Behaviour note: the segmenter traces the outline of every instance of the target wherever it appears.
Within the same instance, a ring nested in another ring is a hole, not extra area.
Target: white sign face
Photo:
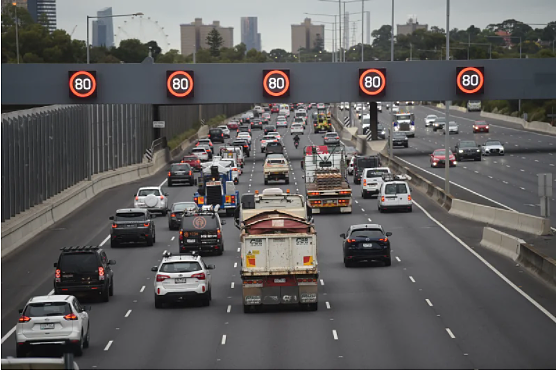
[[[153,121],[153,128],[165,128],[165,121]]]

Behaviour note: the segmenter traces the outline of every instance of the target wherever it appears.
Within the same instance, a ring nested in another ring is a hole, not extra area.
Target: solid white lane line
[[[399,262],[401,262],[401,259],[400,258],[396,256],[396,260]]]
[[[102,246],[109,240],[110,236],[109,234],[99,245],[100,246]]]
[[[337,330],[336,332],[336,330],[332,330],[334,340],[338,340]]]
[[[327,309],[330,309],[330,303],[328,302],[326,302],[326,305]]]
[[[321,286],[322,284],[324,287],[324,283],[323,279],[320,279]]]
[[[233,289],[235,287],[235,283],[233,282],[231,282],[231,288]]]
[[[172,242],[175,238],[175,237],[174,235],[171,239]]]
[[[490,269],[511,287],[520,294],[544,314],[551,320],[556,324],[556,317],[536,301],[512,282],[505,276],[500,272],[485,259],[479,254],[470,247],[441,223],[437,220],[429,213],[422,206],[416,202],[413,202],[424,214],[464,247],[472,254]]]
[[[225,335],[223,335],[222,338],[221,344],[224,345],[226,344],[226,340],[227,336]]]
[[[452,339],[455,339],[455,336],[452,331],[448,328],[446,328],[446,330],[449,335]]]
[[[227,309],[227,313],[230,313],[231,311],[231,305],[228,305]]]
[[[428,299],[425,299],[428,305],[432,307],[433,306],[432,302]]]
[[[237,268],[237,262],[234,263],[234,268]]]
[[[409,278],[414,284],[416,282],[412,276],[409,276]]]
[[[110,348],[113,342],[113,340],[110,340],[107,344],[105,348],[104,347],[104,351],[108,351]]]
[[[164,180],[160,185],[159,187],[161,187],[167,182],[167,178],[165,179]]]
[[[129,317],[130,313],[131,315],[132,310],[131,309],[127,311],[124,317],[127,317],[125,318]]]
[[[146,286],[142,286],[142,288],[140,290],[141,293],[144,291]]]

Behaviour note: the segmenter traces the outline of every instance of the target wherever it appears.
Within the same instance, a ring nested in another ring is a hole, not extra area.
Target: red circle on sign
[[[194,83],[192,78],[187,72],[183,71],[176,71],[170,75],[167,80],[167,87],[169,92],[173,95],[177,97],[184,97],[188,95],[189,95],[193,88]],[[171,86],[171,82],[173,78],[178,75],[182,75],[186,77],[189,81],[190,85],[188,89],[183,93],[179,93],[175,92]]]
[[[289,88],[290,83],[289,80],[288,76],[282,71],[278,70],[273,70],[266,74],[266,75],[263,81],[263,86],[265,90],[268,94],[273,96],[278,97],[284,94]],[[269,77],[274,74],[278,74],[280,75],[284,78],[285,82],[285,86],[282,90],[281,92],[275,93],[269,90],[268,86],[267,88],[267,84]]]
[[[78,97],[83,98],[89,97],[91,95],[95,92],[96,88],[96,80],[91,73],[90,73],[86,71],[78,71],[71,76],[69,80],[69,86],[72,93],[73,94]],[[75,78],[80,75],[84,75],[90,78],[92,83],[92,86],[88,93],[80,93],[76,91],[73,85]]]
[[[370,95],[376,95],[383,91],[385,88],[386,84],[386,80],[384,74],[380,71],[376,69],[368,69],[360,76],[359,85],[361,90],[367,94]],[[363,82],[364,78],[371,72],[373,72],[380,76],[382,80],[382,85],[377,91],[373,92],[370,91],[365,88]]]
[[[460,90],[464,93],[468,94],[472,94],[478,91],[482,88],[484,84],[484,80],[483,73],[481,73],[481,71],[474,67],[468,67],[461,70],[457,77],[457,85]],[[461,85],[461,78],[464,73],[470,71],[475,72],[479,77],[479,83],[478,87],[472,90],[469,90],[465,88]]]
[[[195,217],[193,220],[193,226],[197,229],[202,229],[206,226],[207,222],[205,218],[203,217]]]

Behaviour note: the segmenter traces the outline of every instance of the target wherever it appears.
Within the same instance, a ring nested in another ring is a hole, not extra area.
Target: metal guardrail
[[[154,154],[156,152],[167,147],[167,139],[166,137],[162,137],[154,140],[151,144],[150,148],[147,148],[145,155],[148,161],[151,162]]]

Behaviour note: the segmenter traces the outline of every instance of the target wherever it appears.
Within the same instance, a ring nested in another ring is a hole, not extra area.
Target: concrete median
[[[453,199],[449,212],[454,215],[468,219],[502,227],[514,229],[523,232],[538,235],[551,235],[550,221],[549,219],[512,211],[473,203],[457,199]]]
[[[520,245],[526,242],[523,240],[500,231],[489,227],[484,227],[483,230],[482,241],[481,239],[480,245],[491,250],[508,257],[515,261],[517,260],[520,254]]]
[[[521,243],[519,255],[517,261],[527,268],[531,270],[551,285],[556,286],[556,260],[546,256],[527,243]]]

